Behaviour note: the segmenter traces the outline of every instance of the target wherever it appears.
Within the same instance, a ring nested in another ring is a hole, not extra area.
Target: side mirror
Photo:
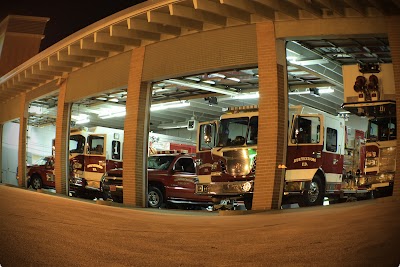
[[[210,124],[206,124],[208,125],[204,125],[204,142],[207,143],[211,143],[212,137],[212,128]]]

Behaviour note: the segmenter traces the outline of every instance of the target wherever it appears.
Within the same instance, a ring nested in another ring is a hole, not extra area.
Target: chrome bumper
[[[220,182],[204,183],[200,183],[196,184],[196,186],[195,193],[201,195],[238,195],[252,192],[254,187],[254,181],[240,181],[236,182]]]

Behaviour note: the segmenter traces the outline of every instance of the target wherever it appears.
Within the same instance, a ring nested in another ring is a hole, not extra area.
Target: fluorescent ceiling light
[[[259,93],[257,92],[255,93],[243,93],[232,97],[232,99],[254,99],[259,98]]]
[[[226,78],[233,81],[240,82],[240,79],[233,77],[228,77],[230,78]]]
[[[102,97],[99,97],[95,99],[105,101],[109,98]]]
[[[107,101],[118,103],[116,102],[118,102],[120,101],[116,98],[112,98]]]
[[[227,77],[226,76],[222,74],[216,73],[211,74],[207,75],[210,77],[218,77],[223,79]]]
[[[102,119],[105,119],[117,117],[122,117],[126,115],[126,111],[119,111],[121,112],[112,113],[105,115],[100,115],[98,116]]]
[[[74,119],[76,124],[84,124],[90,122],[89,115],[87,114],[79,114],[77,115],[71,115],[71,118]]]
[[[309,65],[326,64],[330,62],[327,59],[323,58],[319,59],[303,60],[298,59],[294,58],[290,60],[288,57],[287,59],[290,63],[303,66]]]
[[[320,94],[323,93],[333,93],[334,91],[334,89],[329,87],[327,88],[319,88],[318,91]]]
[[[185,102],[179,101],[172,101],[174,102],[169,102],[160,104],[156,104],[152,105],[151,106],[150,110],[152,111],[156,111],[168,109],[173,108],[177,108],[190,106],[190,102],[186,101]]]
[[[183,128],[187,128],[187,126],[188,122],[184,121],[185,122],[180,122],[166,123],[160,124],[156,127],[158,128],[163,129],[174,129]]]
[[[90,119],[84,119],[82,120],[78,120],[74,123],[79,124],[85,124],[90,122]]]
[[[186,81],[184,81],[176,79],[169,79],[164,81],[164,82],[178,85],[189,87],[202,90],[228,95],[237,95],[240,93],[232,91],[219,88],[208,85],[203,84],[199,83],[194,83]]]
[[[214,85],[216,84],[216,82],[212,80],[205,80],[201,82],[206,83]]]

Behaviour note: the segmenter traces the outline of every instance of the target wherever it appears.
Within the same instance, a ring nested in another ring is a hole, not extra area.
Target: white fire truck
[[[325,196],[329,195],[339,198],[345,198],[350,194],[357,196],[365,196],[369,191],[366,186],[357,184],[356,177],[353,172],[346,169],[351,166],[344,166],[345,146],[345,119],[303,106],[295,106],[290,108],[289,116],[290,120],[288,138],[284,194],[289,197],[294,196],[301,206],[322,205]],[[256,173],[257,142],[258,130],[258,110],[257,106],[234,108],[222,115],[219,121],[200,124],[198,135],[198,143],[197,152],[198,164],[197,168],[199,182],[196,187],[196,194],[212,195],[217,208],[221,207],[232,208],[236,200],[243,200],[247,209],[251,209],[252,195]]]
[[[97,196],[101,196],[101,186],[100,182],[103,175],[108,170],[122,167],[122,152],[124,132],[123,130],[97,126],[99,127],[71,129],[69,146],[70,150],[71,178],[70,181],[70,190],[74,195],[81,196],[86,195]]]

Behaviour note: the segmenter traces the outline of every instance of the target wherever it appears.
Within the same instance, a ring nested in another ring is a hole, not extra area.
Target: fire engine
[[[344,157],[345,153],[345,119],[328,113],[304,106],[291,106],[289,113],[290,123],[288,138],[284,193],[286,199],[291,200],[295,199],[302,206],[322,205],[325,196],[331,195],[337,198],[346,198],[350,193],[355,196],[368,194],[368,188],[363,185],[359,186],[354,182],[349,181],[355,179],[354,173],[345,171]],[[247,209],[251,209],[252,197],[256,172],[257,143],[258,129],[258,107],[254,106],[234,108],[222,115],[219,121],[203,123],[199,125],[197,154],[198,162],[197,170],[199,182],[196,187],[196,194],[212,195],[216,208],[224,207],[231,208],[235,206],[234,201],[243,200]]]
[[[391,100],[374,101],[350,103],[343,104],[342,107],[350,112],[359,116],[367,116],[369,121],[368,126],[365,151],[365,165],[364,172],[361,172],[359,176],[360,183],[368,185],[375,197],[386,196],[392,194],[395,174],[396,164],[396,102]]]
[[[100,181],[105,172],[109,170],[122,167],[122,152],[124,132],[123,130],[97,126],[99,127],[71,129],[69,145],[70,149],[70,161],[72,174],[70,180],[70,190],[72,194],[77,196],[88,195],[101,196],[102,187]]]

